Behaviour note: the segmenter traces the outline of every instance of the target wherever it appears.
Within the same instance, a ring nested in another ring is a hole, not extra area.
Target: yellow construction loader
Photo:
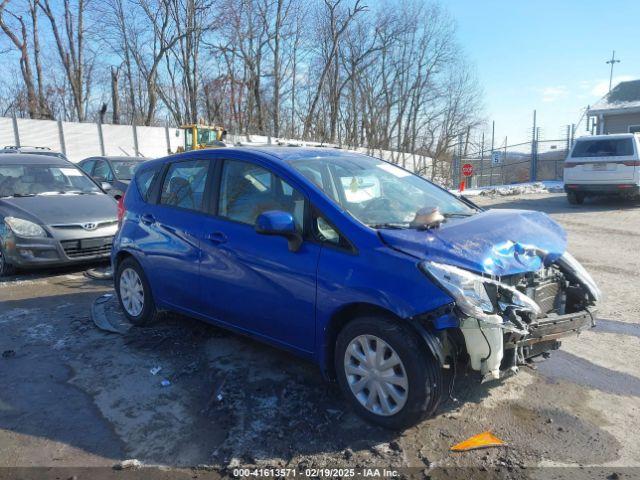
[[[180,125],[179,129],[184,130],[184,146],[178,147],[178,153],[186,151],[196,150],[210,148],[218,148],[225,147],[224,139],[227,133],[226,128],[219,126],[210,126],[199,124]]]

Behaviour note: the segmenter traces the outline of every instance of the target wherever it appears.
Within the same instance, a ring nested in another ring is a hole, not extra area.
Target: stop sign
[[[465,177],[468,177],[472,175],[473,173],[473,165],[467,163],[462,166],[462,172]]]

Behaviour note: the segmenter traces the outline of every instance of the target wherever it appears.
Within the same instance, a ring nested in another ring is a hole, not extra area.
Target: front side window
[[[80,169],[72,165],[64,166],[40,165],[1,165],[0,170],[0,197],[66,194],[79,194],[98,193],[102,191]]]
[[[629,138],[619,138],[617,139],[578,140],[571,155],[574,158],[602,157],[619,156],[630,156],[634,155],[633,143],[633,139]]]
[[[271,210],[277,210],[291,213],[299,229],[302,230],[303,224],[305,200],[303,195],[287,183],[266,169],[250,163],[238,161],[224,161],[220,190],[219,209],[219,215],[238,222],[254,225],[257,218],[261,213]]]
[[[331,199],[364,224],[375,228],[392,227],[414,227],[419,215],[437,208],[444,217],[465,216],[472,215],[476,212],[457,198],[420,177],[389,163],[369,157],[352,155],[348,156],[316,158],[311,160],[301,159],[291,160],[290,165],[310,180]]]
[[[209,162],[204,160],[194,160],[190,161],[177,162],[170,165],[164,180],[161,194],[160,203],[181,208],[200,211],[204,210],[204,193],[208,172]]]

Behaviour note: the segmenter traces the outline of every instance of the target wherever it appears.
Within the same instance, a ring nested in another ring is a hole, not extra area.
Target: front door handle
[[[216,232],[209,233],[206,237],[210,242],[217,245],[225,243],[227,241],[227,237],[226,236],[223,232],[218,231]]]
[[[147,225],[151,225],[151,224],[155,223],[155,218],[153,215],[149,214],[143,214],[140,218],[141,222]]]

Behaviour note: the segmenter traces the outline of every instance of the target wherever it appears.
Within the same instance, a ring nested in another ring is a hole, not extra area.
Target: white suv
[[[593,195],[612,195],[637,196],[640,192],[640,135],[630,133],[626,134],[600,135],[578,138],[564,164],[564,187],[569,203],[574,204],[581,204],[586,196]]]

